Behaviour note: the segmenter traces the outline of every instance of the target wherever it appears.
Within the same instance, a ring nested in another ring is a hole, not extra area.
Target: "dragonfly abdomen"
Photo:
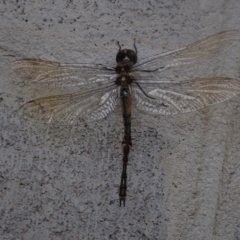
[[[124,125],[124,135],[122,143],[123,159],[123,166],[119,191],[120,205],[120,207],[123,202],[123,207],[125,204],[126,193],[127,187],[127,167],[129,155],[132,146],[131,131],[131,96],[129,87],[122,87],[120,92],[122,108],[122,113]]]

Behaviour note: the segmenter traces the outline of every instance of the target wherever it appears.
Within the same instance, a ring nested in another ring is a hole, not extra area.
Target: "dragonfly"
[[[234,97],[240,93],[240,81],[236,79],[225,77],[196,78],[177,81],[173,79],[167,80],[160,77],[165,70],[189,68],[198,65],[223,53],[237,43],[240,38],[239,32],[234,30],[215,33],[185,47],[171,51],[155,55],[138,62],[138,54],[134,40],[134,49],[123,49],[118,42],[119,48],[116,57],[116,66],[108,66],[101,64],[66,64],[38,59],[22,59],[14,61],[11,66],[20,78],[27,84],[44,87],[45,92],[50,95],[28,101],[19,108],[21,112],[26,118],[50,124],[78,125],[87,121],[104,119],[114,110],[117,105],[121,105],[121,111],[124,127],[124,136],[121,144],[122,152],[122,170],[119,191],[119,206],[125,206],[127,187],[127,167],[132,146],[131,127],[132,107],[137,108],[140,112],[156,116],[186,113],[202,109],[208,106],[222,102]]]

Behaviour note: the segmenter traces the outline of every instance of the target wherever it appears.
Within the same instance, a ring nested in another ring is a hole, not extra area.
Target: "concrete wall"
[[[0,190],[0,239],[154,239],[216,239],[233,240],[240,239],[240,122],[240,96],[201,111],[172,117],[165,116],[158,118],[138,113],[134,109],[132,125],[133,148],[128,169],[128,195],[125,208],[118,208],[118,189],[121,173],[121,144],[123,133],[123,126],[119,107],[108,118],[97,122],[90,122],[79,127],[53,126],[24,121],[19,115],[17,111],[21,104],[36,96],[17,84],[18,78],[10,68],[10,62],[20,58],[38,58],[65,63],[84,63],[95,62],[115,66],[115,58],[118,48],[116,40],[126,47],[131,48],[135,37],[140,59],[165,51],[185,46],[208,35],[224,30],[239,29],[240,17],[240,0],[226,0],[142,1],[42,1],[31,0],[23,1],[2,1],[0,3]],[[239,45],[233,51],[213,64],[210,76],[225,76],[238,78],[239,58],[240,54]],[[198,75],[206,74],[198,70]]]

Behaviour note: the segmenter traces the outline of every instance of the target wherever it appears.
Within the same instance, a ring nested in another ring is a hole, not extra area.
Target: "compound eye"
[[[134,64],[137,62],[137,57],[136,53],[132,50],[128,49],[123,49],[125,50],[120,50],[117,54],[116,58],[116,62],[118,63],[124,60],[128,60]]]
[[[137,61],[137,54],[132,50],[128,50],[128,56],[131,62],[133,62],[135,64]]]
[[[125,50],[120,50],[117,54],[116,58],[116,62],[118,63],[122,61],[124,61],[122,60],[126,57],[126,53],[122,51],[124,51]]]

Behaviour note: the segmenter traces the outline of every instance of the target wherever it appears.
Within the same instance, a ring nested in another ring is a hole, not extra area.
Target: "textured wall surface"
[[[21,104],[35,96],[16,83],[19,77],[10,70],[10,62],[22,58],[37,58],[66,63],[84,63],[95,62],[115,66],[115,57],[118,50],[116,40],[126,47],[131,48],[135,37],[140,59],[159,53],[185,46],[206,36],[223,30],[240,29],[240,0],[229,0],[143,1],[108,0],[98,1],[58,1],[28,0],[24,1],[0,0],[0,183],[0,239],[151,239],[216,239],[233,240],[240,239],[240,111],[240,95],[228,101],[197,112],[171,117],[164,116],[157,119],[137,112],[133,115],[132,128],[133,145],[128,170],[128,193],[126,207],[120,209],[118,199],[118,188],[120,180],[122,163],[121,143],[123,134],[123,127],[120,109],[116,109],[108,118],[97,122],[90,122],[78,127],[54,126],[25,121],[19,115],[17,111]],[[211,71],[198,71],[198,75],[223,76],[238,78],[240,54],[239,45],[234,50],[213,64]]]

